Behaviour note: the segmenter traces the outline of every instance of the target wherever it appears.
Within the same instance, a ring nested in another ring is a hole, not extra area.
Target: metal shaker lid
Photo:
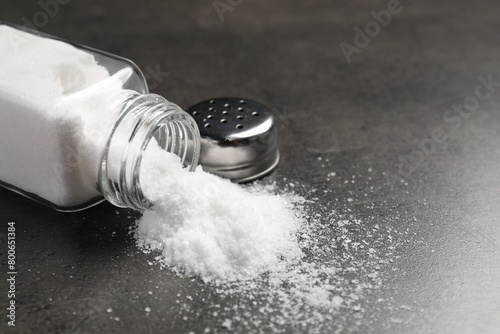
[[[253,100],[232,97],[207,100],[190,107],[187,111],[195,120],[199,128],[201,137],[201,144],[200,163],[205,171],[230,179],[234,182],[245,182],[257,179],[272,171],[277,165],[279,161],[279,153],[277,147],[277,127],[275,119],[271,110],[265,106]]]

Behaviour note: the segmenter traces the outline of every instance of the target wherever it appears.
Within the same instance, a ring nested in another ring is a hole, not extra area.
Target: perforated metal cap
[[[187,111],[195,120],[200,130],[201,138],[201,146],[200,163],[206,171],[230,179],[235,182],[247,182],[261,177],[273,170],[279,162],[279,154],[277,148],[277,126],[272,111],[264,105],[249,99],[235,98],[230,97],[207,100],[190,107]]]

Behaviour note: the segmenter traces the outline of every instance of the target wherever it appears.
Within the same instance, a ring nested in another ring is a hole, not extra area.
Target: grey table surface
[[[362,298],[363,313],[345,306],[322,331],[390,333],[500,333],[500,88],[494,83],[500,81],[500,3],[496,1],[402,1],[387,27],[371,26],[369,41],[355,38],[355,26],[363,29],[373,18],[369,11],[387,9],[391,2],[383,1],[162,1],[127,2],[111,0],[25,2],[5,0],[0,5],[0,20],[21,24],[33,24],[42,31],[130,58],[148,74],[153,91],[185,107],[216,96],[244,96],[265,103],[279,113],[281,164],[263,181],[283,183],[283,177],[308,187],[330,190],[318,199],[323,207],[339,210],[351,209],[351,214],[380,223],[400,237],[402,244],[391,252],[391,259],[381,270],[382,285]],[[209,305],[218,295],[199,281],[177,276],[148,263],[153,257],[138,251],[128,231],[139,214],[104,204],[79,213],[59,213],[0,188],[1,256],[3,276],[7,273],[7,221],[16,222],[18,263],[16,328],[8,328],[5,315],[0,326],[1,333],[108,333],[201,333],[207,327],[216,332],[267,331],[265,322],[254,328],[236,325],[229,331],[220,325],[221,319],[211,313]],[[315,329],[282,324],[283,332],[309,332]],[[8,305],[6,278],[1,279],[2,309]],[[194,295],[192,302],[176,304],[176,295]],[[351,45],[348,63],[340,45]],[[494,82],[476,91],[485,79]],[[325,176],[335,170],[337,176],[327,181]],[[357,182],[345,183],[354,174]]]

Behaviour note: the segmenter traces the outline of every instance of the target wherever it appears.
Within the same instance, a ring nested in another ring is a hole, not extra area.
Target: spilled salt
[[[249,279],[267,271],[277,265],[279,258],[293,259],[302,256],[295,237],[300,221],[289,207],[286,198],[265,192],[246,189],[229,181],[205,172],[199,166],[194,173],[182,168],[178,157],[165,151],[154,142],[148,146],[143,158],[141,170],[145,171],[140,178],[142,188],[146,197],[155,203],[155,210],[145,212],[139,222],[135,233],[139,246],[146,250],[160,251],[161,255],[159,259],[162,264],[186,275],[197,275],[205,281],[221,280],[228,281]]]
[[[199,321],[200,314],[206,314],[209,322],[216,326],[204,328],[206,332],[288,333],[293,332],[322,333],[365,332],[371,320],[362,321],[374,291],[382,287],[384,269],[393,265],[396,249],[401,246],[401,238],[408,235],[408,230],[393,230],[387,220],[401,217],[377,219],[375,215],[360,219],[351,213],[350,202],[336,201],[338,208],[332,209],[332,200],[318,198],[317,193],[323,191],[327,183],[316,188],[296,182],[292,185],[285,177],[282,182],[265,185],[258,183],[247,186],[239,186],[199,170],[193,173],[175,168],[175,157],[150,147],[143,163],[153,165],[148,170],[157,170],[156,174],[142,175],[141,180],[148,197],[156,200],[156,212],[146,212],[138,222],[135,234],[138,245],[147,252],[154,251],[157,261],[181,275],[198,276],[203,280],[190,280],[189,284],[196,288],[187,294],[180,292],[176,296],[179,314],[187,325]],[[391,301],[377,301],[378,308]],[[377,206],[372,203],[367,206],[373,211]],[[204,303],[192,303],[195,298]],[[253,228],[259,229],[260,233],[253,233]]]

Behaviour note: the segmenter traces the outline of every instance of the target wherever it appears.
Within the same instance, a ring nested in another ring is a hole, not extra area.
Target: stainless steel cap
[[[247,182],[261,177],[273,170],[279,162],[279,154],[277,148],[277,128],[275,119],[271,110],[265,106],[252,100],[232,97],[207,100],[190,107],[187,111],[195,120],[200,130],[201,144],[200,163],[205,171],[230,179],[235,182]]]

